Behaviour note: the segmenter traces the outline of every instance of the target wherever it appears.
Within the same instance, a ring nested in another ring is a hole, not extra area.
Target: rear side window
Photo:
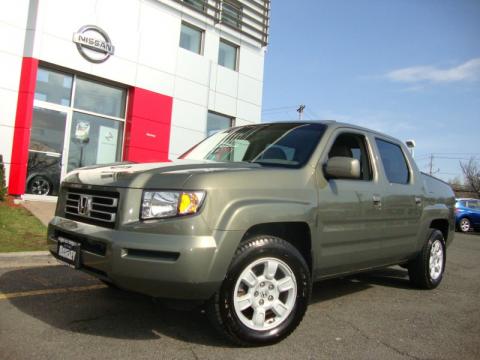
[[[480,202],[475,200],[470,200],[469,202],[468,200],[467,207],[469,208],[476,209],[480,209]]]
[[[378,148],[385,172],[388,179],[390,183],[408,184],[410,176],[409,169],[405,158],[403,152],[399,146],[390,142],[379,139],[376,139],[377,148]]]

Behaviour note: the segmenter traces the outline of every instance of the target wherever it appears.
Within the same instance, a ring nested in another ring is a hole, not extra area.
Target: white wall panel
[[[204,43],[204,56],[211,61],[216,64],[218,60],[219,42],[219,37],[217,31],[213,29],[209,28],[206,29],[209,29],[205,32]]]
[[[4,162],[9,163],[10,163],[12,148],[14,129],[13,127],[9,126],[0,125],[0,132],[2,141],[0,141],[0,154],[2,154],[4,158]]]
[[[142,2],[141,8],[139,56],[138,61],[142,64],[148,65],[162,71],[174,74],[176,66],[176,61],[180,35],[180,25],[181,21],[180,17],[175,17],[168,14],[155,4],[151,2]]]
[[[91,73],[94,65],[81,56],[72,40],[68,40],[56,37],[45,33],[41,34],[36,37],[40,44],[35,45],[35,50],[34,57],[47,62],[75,70],[87,73]],[[106,61],[112,60],[110,59]]]
[[[0,22],[0,52],[5,52],[10,54],[19,56],[23,56],[24,41],[25,35],[25,29],[22,29],[15,26]]]
[[[172,113],[172,125],[175,126],[191,129],[204,134],[206,133],[206,123],[207,111],[206,107],[202,106],[196,105],[190,102],[184,101],[178,99],[174,99]]]
[[[2,52],[0,52],[0,65],[1,63],[0,72],[0,88],[18,91],[19,84],[21,71],[22,59],[21,57]]]
[[[254,121],[256,122],[249,121],[245,119],[237,118],[235,121],[235,125],[237,126],[241,126],[254,124],[258,122]]]
[[[183,100],[194,103],[201,106],[206,107],[207,105],[208,91],[208,87],[199,84],[179,77],[177,77],[175,81],[175,88],[174,97],[177,99]]]
[[[261,105],[262,97],[262,82],[241,74],[239,74],[239,78],[238,97],[239,99],[259,105]]]
[[[215,98],[215,105],[213,109],[209,109],[229,116],[231,116],[236,117],[237,107],[237,103],[236,98],[225,95],[217,92]]]
[[[0,125],[4,125],[12,127],[15,125],[16,110],[18,95],[18,91],[8,90],[0,88]],[[2,142],[4,138],[2,133],[0,133],[0,142]]]
[[[73,33],[77,31],[81,26],[89,24],[95,24],[102,27],[102,25],[96,23],[96,15],[95,10],[96,0],[82,0],[81,2],[60,0],[49,0],[47,1],[40,1],[40,5],[38,14],[40,18],[37,20],[38,30],[55,36],[63,39],[72,41]]]
[[[261,107],[250,103],[239,100],[238,99],[237,106],[237,117],[240,118],[245,119],[252,122],[257,122],[257,121],[261,116]]]
[[[226,95],[237,98],[238,94],[238,82],[239,76],[238,72],[232,70],[225,67],[219,65],[215,65],[217,75],[216,76],[217,80],[216,83],[215,91],[220,92]]]
[[[107,62],[102,63],[92,67],[91,73],[94,75],[129,85],[134,85],[136,78],[136,63],[125,60],[118,57],[110,57]]]
[[[12,2],[3,0],[0,3],[0,22],[4,22],[11,25],[24,29],[26,28],[28,9],[30,0],[15,0],[13,7]]]
[[[136,82],[136,86],[142,88],[165,95],[169,96],[173,96],[175,79],[174,75],[161,71],[156,70],[153,68],[141,65],[138,65],[137,69]]]
[[[203,85],[208,86],[210,78],[210,62],[203,56],[184,49],[179,47],[178,52],[177,64],[176,75],[197,82]]]
[[[194,145],[199,142],[205,138],[205,132],[199,132],[194,130],[182,128],[176,126],[172,126],[171,130],[170,147],[169,153],[175,157],[185,152]]]
[[[208,109],[214,110],[213,109],[215,108],[216,92],[212,90],[209,90],[208,99]]]
[[[263,50],[256,49],[254,50],[248,46],[243,46],[240,51],[239,62],[239,72],[243,74],[254,78],[260,81],[263,81],[264,67],[264,61]]]

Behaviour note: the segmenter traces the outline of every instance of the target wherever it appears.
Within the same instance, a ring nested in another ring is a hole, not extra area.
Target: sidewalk
[[[24,200],[21,204],[43,223],[46,227],[49,222],[54,216],[56,206],[56,202],[49,201],[31,200]]]
[[[0,253],[0,269],[6,268],[27,267],[48,266],[60,264],[48,251],[29,251],[27,252],[14,252]],[[20,203],[36,217],[47,227],[49,221],[53,218],[56,206],[56,202],[35,200],[25,200]]]

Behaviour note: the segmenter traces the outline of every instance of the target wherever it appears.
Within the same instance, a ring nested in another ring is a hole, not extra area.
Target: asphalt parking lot
[[[325,281],[314,285],[312,301],[305,318],[297,330],[288,338],[279,344],[267,347],[243,349],[232,346],[216,334],[201,311],[179,311],[170,309],[147,297],[107,288],[95,279],[64,266],[49,266],[0,269],[0,359],[144,359],[335,359],[480,359],[480,235],[456,235],[455,241],[448,251],[447,271],[443,282],[437,290],[427,291],[411,289],[405,270],[397,267],[349,278]]]

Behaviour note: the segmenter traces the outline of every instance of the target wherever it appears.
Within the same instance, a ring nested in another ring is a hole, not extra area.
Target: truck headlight
[[[201,191],[150,191],[144,191],[143,196],[141,212],[141,219],[163,218],[188,215],[197,213],[205,197],[205,192]]]

